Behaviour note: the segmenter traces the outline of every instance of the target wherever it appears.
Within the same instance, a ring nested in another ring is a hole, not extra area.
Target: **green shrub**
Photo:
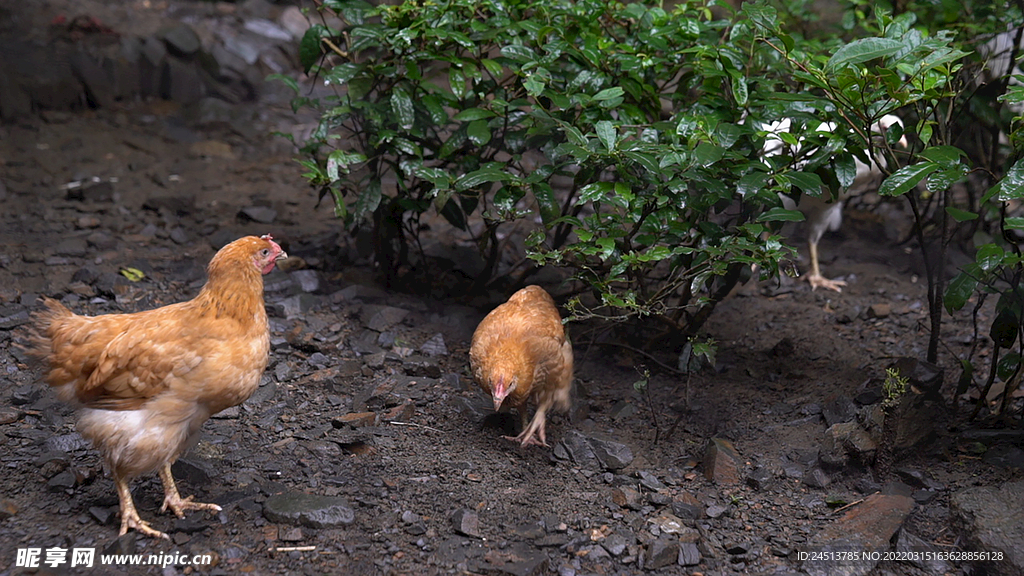
[[[737,15],[712,2],[680,2],[674,8],[600,0],[458,0],[374,6],[358,0],[325,0],[319,9],[341,19],[341,29],[315,24],[301,42],[300,53],[307,70],[336,90],[332,97],[311,100],[297,91],[295,106],[312,106],[322,114],[318,128],[301,148],[309,182],[330,199],[348,227],[372,229],[376,260],[390,285],[407,265],[424,266],[419,237],[426,216],[434,212],[478,245],[486,263],[474,286],[479,289],[495,275],[516,274],[508,282],[521,285],[537,268],[510,267],[500,259],[499,238],[507,232],[526,236],[527,257],[538,266],[562,266],[579,282],[569,306],[575,318],[595,316],[618,320],[652,315],[681,343],[697,332],[716,304],[754,264],[764,277],[775,276],[792,251],[775,235],[781,223],[803,217],[782,208],[778,194],[836,194],[852,183],[855,159],[877,159],[888,176],[881,193],[907,199],[917,219],[918,243],[925,247],[929,218],[937,219],[940,231],[1002,213],[999,203],[1019,197],[1024,186],[1012,178],[1002,183],[1003,194],[958,201],[952,191],[981,160],[958,146],[958,112],[972,104],[970,85],[960,75],[966,40],[942,29],[957,24],[945,3],[917,10],[930,20],[921,23],[911,11],[893,16],[868,4],[852,5],[840,22],[845,34],[799,35],[765,2],[746,3]],[[957,281],[946,291],[940,265],[929,269],[929,305],[933,328],[929,359],[934,359],[945,296],[949,311],[979,283]],[[904,134],[892,129],[882,143],[871,138],[871,125],[890,111],[903,115],[911,149],[901,152],[891,145]],[[764,157],[765,125],[785,117],[793,121],[781,154]],[[985,10],[987,26],[1002,25],[998,14]],[[786,10],[798,18],[805,4],[789,3]],[[827,135],[816,130],[822,121],[836,127]],[[982,24],[961,28],[977,36]],[[1001,263],[1019,271],[1017,259]]]

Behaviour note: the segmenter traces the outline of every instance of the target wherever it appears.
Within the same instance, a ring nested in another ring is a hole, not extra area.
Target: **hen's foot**
[[[833,280],[825,278],[822,276],[809,273],[802,278],[811,285],[812,291],[818,288],[824,288],[838,292],[842,292],[842,287],[846,286],[847,282],[840,280]]]
[[[511,441],[518,442],[522,446],[532,445],[548,447],[549,445],[544,441],[536,438],[532,436],[524,438],[522,434],[514,437],[512,436],[503,436],[504,439]]]
[[[169,536],[166,534],[150,527],[148,522],[143,521],[140,517],[135,507],[130,491],[127,480],[119,477],[115,477],[115,485],[118,493],[121,516],[121,524],[119,536],[125,535],[129,529],[133,529],[140,533],[151,537],[169,540]]]
[[[144,535],[156,538],[161,538],[166,540],[170,539],[168,535],[155,529],[151,528],[148,522],[142,520],[134,508],[122,513],[122,521],[119,536],[126,534],[129,529],[133,529],[138,532]]]
[[[193,502],[194,495],[186,498],[181,498],[177,493],[165,495],[165,498],[160,512],[164,512],[169,509],[179,518],[184,518],[186,510],[208,510],[214,512],[218,512],[222,511],[222,507],[218,505],[210,503]]]
[[[164,512],[169,509],[179,518],[184,518],[184,512],[187,510],[208,510],[214,512],[219,512],[223,509],[218,505],[210,503],[201,503],[193,501],[193,495],[183,499],[178,491],[172,475],[170,465],[166,464],[160,471],[160,477],[164,486],[165,498],[160,512]]]

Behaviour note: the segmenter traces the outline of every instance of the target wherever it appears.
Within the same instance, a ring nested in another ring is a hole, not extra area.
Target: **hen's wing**
[[[47,379],[51,386],[60,387],[70,384],[78,401],[90,407],[114,410],[136,409],[171,385],[172,378],[184,376],[202,363],[204,350],[208,350],[217,333],[204,334],[207,323],[188,317],[188,302],[135,314],[119,314],[90,317],[75,315],[55,301],[46,300],[48,311],[40,315],[46,340],[42,353],[48,360],[50,368]]]

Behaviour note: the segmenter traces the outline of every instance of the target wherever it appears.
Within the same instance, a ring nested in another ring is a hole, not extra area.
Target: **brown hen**
[[[480,323],[473,335],[470,353],[471,365],[474,377],[483,390],[492,396],[495,411],[506,405],[516,408],[521,418],[522,430],[518,436],[506,438],[525,444],[547,445],[545,431],[546,413],[553,407],[562,411],[569,410],[573,372],[573,352],[571,344],[563,328],[561,318],[552,298],[545,290],[537,286],[529,286],[517,292],[505,303],[492,310]],[[533,418],[527,426],[527,403],[530,399],[538,406]]]
[[[62,400],[79,406],[78,430],[102,453],[115,482],[120,502],[122,536],[131,528],[152,537],[168,537],[139,518],[128,485],[138,475],[158,471],[166,494],[161,511],[169,509],[181,518],[189,509],[221,511],[218,505],[196,502],[180,496],[171,473],[171,465],[198,438],[200,427],[211,415],[245,401],[257,388],[269,356],[269,327],[264,305],[262,275],[269,273],[286,254],[269,236],[244,237],[221,248],[208,265],[208,282],[193,300],[133,314],[111,314],[92,317],[75,315],[57,301],[45,298],[46,309],[35,314],[28,351],[46,364],[46,380]]]

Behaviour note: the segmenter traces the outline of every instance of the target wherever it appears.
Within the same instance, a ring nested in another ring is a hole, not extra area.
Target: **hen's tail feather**
[[[21,345],[22,350],[31,357],[37,360],[46,360],[51,351],[51,329],[55,322],[62,318],[73,316],[72,312],[58,301],[47,297],[43,297],[43,303],[46,308],[32,313],[31,317],[32,322],[27,332],[27,344]]]

